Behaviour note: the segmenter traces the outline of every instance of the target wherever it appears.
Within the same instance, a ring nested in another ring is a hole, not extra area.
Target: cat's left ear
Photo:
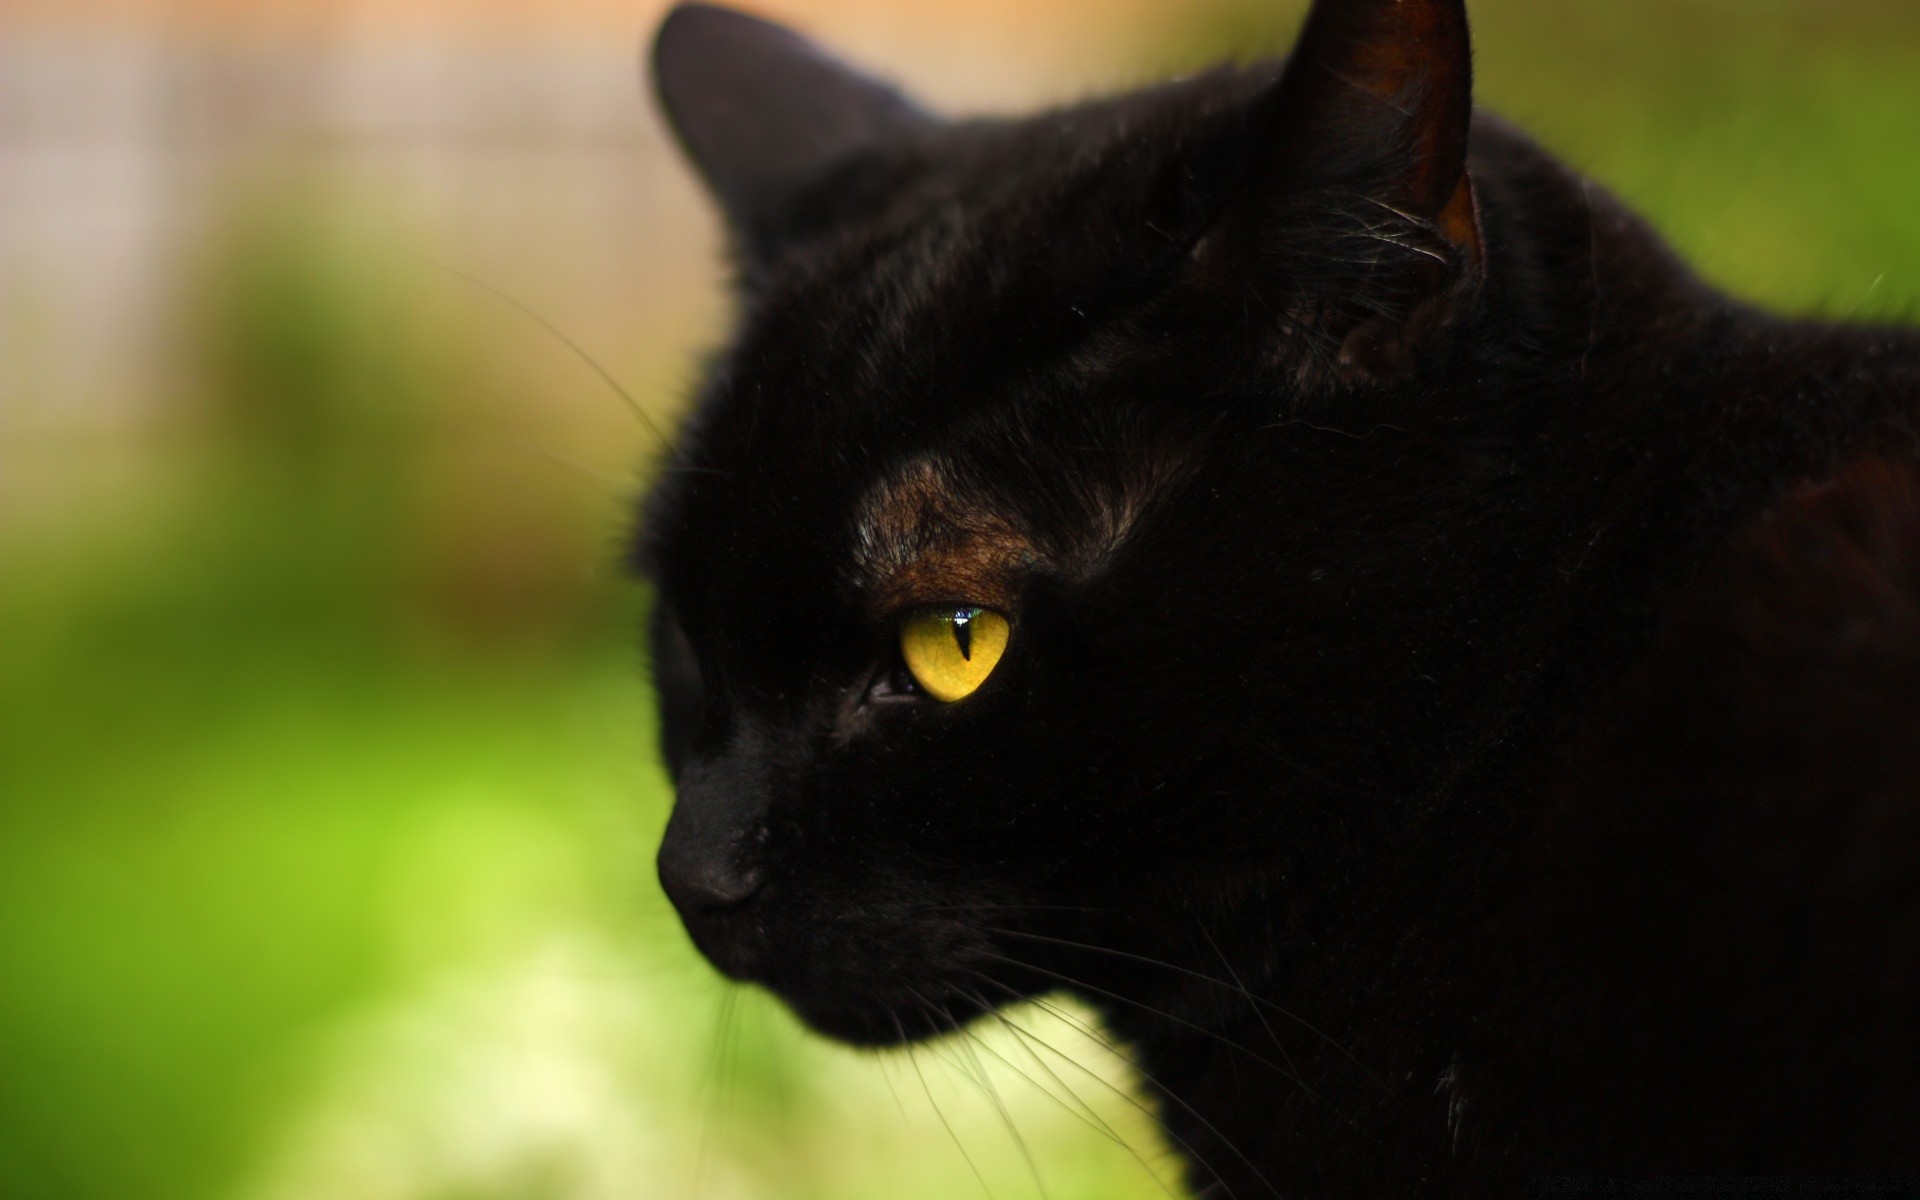
[[[1202,269],[1270,294],[1277,281],[1289,296],[1288,326],[1316,337],[1349,375],[1388,379],[1411,372],[1417,352],[1449,321],[1480,280],[1484,260],[1477,199],[1466,161],[1472,109],[1471,48],[1464,0],[1316,0],[1283,75],[1246,115],[1247,160],[1232,198],[1199,248]]]
[[[886,139],[933,122],[933,118],[892,86],[851,68],[788,29],[733,10],[697,3],[679,5],[668,14],[656,35],[652,53],[653,75],[660,103],[681,144],[724,211],[746,259],[765,263],[783,243],[819,214],[804,212],[818,187],[838,167]]]

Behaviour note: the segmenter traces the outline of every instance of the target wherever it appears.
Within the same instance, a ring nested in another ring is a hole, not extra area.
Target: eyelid
[[[1011,611],[1020,582],[1039,560],[1024,542],[1011,543],[972,539],[958,545],[924,553],[911,561],[897,565],[870,581],[876,610],[894,621],[915,611],[947,605],[975,605],[1003,613]]]

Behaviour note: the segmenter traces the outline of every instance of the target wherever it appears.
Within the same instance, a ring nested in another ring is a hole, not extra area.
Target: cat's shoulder
[[[1763,773],[1779,784],[1796,777],[1828,780],[1828,790],[1877,782],[1920,794],[1920,536],[1920,468],[1906,459],[1876,455],[1853,459],[1831,474],[1791,488],[1731,537],[1676,596],[1661,634],[1592,721],[1588,741],[1607,744],[1632,735],[1672,753],[1676,777],[1691,771]]]
[[[1677,595],[1661,633],[1585,723],[1566,777],[1570,790],[1584,794],[1587,829],[1603,829],[1654,872],[1676,871],[1682,888],[1725,910],[1775,908],[1825,922],[1834,936],[1872,938],[1871,928],[1920,948],[1920,469],[1904,458],[1870,455],[1787,491],[1728,540]]]
[[[1920,678],[1908,670],[1920,648],[1920,468],[1900,457],[1873,455],[1854,459],[1826,478],[1809,481],[1787,492],[1732,538],[1677,602],[1670,642],[1725,655],[1739,657],[1757,685],[1854,677],[1856,694],[1864,670],[1913,687],[1920,700]]]
[[[1536,833],[1523,852],[1531,885],[1516,894],[1517,952],[1500,943],[1505,962],[1546,963],[1561,994],[1582,997],[1541,1018],[1532,992],[1509,980],[1510,994],[1524,997],[1512,1038],[1540,1037],[1538,1053],[1582,1055],[1569,1069],[1591,1080],[1589,1095],[1569,1097],[1544,1078],[1520,1078],[1515,1120],[1546,1104],[1542,1136],[1584,1121],[1596,1145],[1637,1143],[1658,1161],[1835,1164],[1834,1146],[1874,1146],[1897,1157],[1919,1135],[1920,965],[1920,474],[1911,463],[1875,456],[1786,491],[1718,548],[1676,598],[1646,651],[1606,691],[1560,756]],[[1723,1063],[1713,1071],[1676,1069],[1682,1063]],[[1758,1136],[1768,1148],[1742,1158]]]

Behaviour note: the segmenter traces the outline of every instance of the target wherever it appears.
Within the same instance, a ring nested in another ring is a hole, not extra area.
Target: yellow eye
[[[999,663],[1009,640],[1010,626],[1004,615],[977,607],[958,606],[925,610],[908,616],[901,625],[901,647],[905,663],[920,686],[937,700],[949,703],[965,698],[980,687]]]

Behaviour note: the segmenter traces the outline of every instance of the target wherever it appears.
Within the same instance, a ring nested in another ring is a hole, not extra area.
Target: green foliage
[[[392,944],[400,928],[440,930],[413,940],[442,954],[471,925],[493,937],[555,904],[551,879],[519,876],[530,830],[568,846],[586,826],[575,805],[550,798],[585,773],[635,796],[634,818],[658,813],[658,781],[634,764],[648,720],[609,615],[630,613],[635,598],[606,583],[591,597],[568,571],[605,535],[546,491],[504,492],[461,471],[497,472],[497,453],[464,465],[457,450],[490,409],[485,365],[468,360],[469,333],[449,325],[377,248],[307,214],[286,210],[237,222],[187,323],[186,340],[206,357],[191,404],[192,437],[159,439],[121,519],[12,532],[0,617],[12,647],[0,660],[0,1070],[0,1172],[9,1195],[197,1198],[233,1185],[298,1089],[296,1055],[315,1029],[409,977]],[[467,837],[457,862],[423,856],[423,825]],[[625,727],[576,758],[582,719],[606,729],[619,716]],[[441,874],[434,887],[393,892],[429,866]]]

